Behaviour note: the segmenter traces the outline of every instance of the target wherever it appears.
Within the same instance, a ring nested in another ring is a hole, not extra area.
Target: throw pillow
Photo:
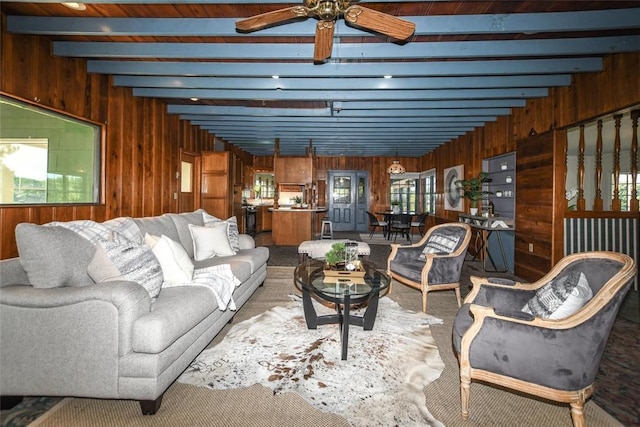
[[[145,234],[145,243],[149,246],[161,265],[164,280],[162,286],[178,284],[192,281],[194,269],[193,263],[183,247],[178,243],[164,235],[158,237]]]
[[[189,228],[194,242],[194,260],[199,261],[211,258],[215,256],[222,256],[235,255],[235,251],[233,251],[229,243],[228,236],[228,223],[221,222],[204,227],[189,224]]]
[[[101,246],[97,246],[95,253],[87,269],[87,271],[91,278],[97,283],[102,283],[110,281],[127,280],[120,272],[113,262],[112,262],[107,253]]]
[[[544,319],[558,319],[571,315],[581,308],[592,296],[592,292],[583,273],[573,273],[554,279],[537,290],[535,295],[528,301],[522,309],[522,311]],[[570,298],[575,293],[572,299]]]
[[[86,239],[74,232],[66,228],[57,226],[45,226],[27,223],[21,223],[16,226],[15,233],[17,246],[21,264],[26,273],[30,283],[36,288],[53,288],[65,286],[83,286],[95,284],[87,272],[87,267],[91,261],[95,251],[94,245]]]
[[[433,233],[435,234],[431,235],[425,245],[425,247],[421,254],[419,258],[421,260],[426,260],[425,254],[442,253],[450,254],[456,247],[461,236],[448,236],[448,235]]]
[[[123,277],[127,280],[139,283],[147,290],[151,298],[155,299],[160,291],[163,280],[162,270],[158,260],[148,246],[134,242],[129,240],[119,233],[114,231],[111,239],[107,240],[101,239],[98,242]]]
[[[237,222],[237,218],[233,216],[224,221],[216,217],[211,215],[204,211],[202,211],[203,218],[205,227],[209,227],[220,222],[228,222],[228,237],[231,248],[236,252],[240,250],[239,237],[239,230]]]

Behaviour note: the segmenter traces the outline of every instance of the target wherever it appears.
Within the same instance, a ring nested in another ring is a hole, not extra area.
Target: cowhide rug
[[[348,360],[341,360],[341,347],[338,324],[320,325],[316,331],[307,329],[300,300],[278,307],[233,326],[219,344],[203,352],[181,376],[179,382],[215,389],[224,389],[246,387],[258,383],[271,388],[276,393],[290,391],[300,394],[308,402],[320,410],[342,415],[354,426],[400,426],[423,425],[442,426],[430,413],[425,405],[424,387],[438,378],[445,367],[429,329],[429,325],[441,323],[440,319],[422,313],[405,310],[394,301],[385,297],[380,300],[375,326],[372,331],[365,331],[359,326],[350,325]],[[314,302],[318,314],[329,314],[335,311]]]

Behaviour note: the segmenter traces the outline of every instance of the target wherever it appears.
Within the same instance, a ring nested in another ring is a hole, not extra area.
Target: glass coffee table
[[[349,325],[362,326],[364,330],[372,330],[375,322],[379,297],[388,291],[391,279],[386,274],[365,261],[361,261],[361,273],[354,275],[346,272],[333,276],[324,275],[324,262],[317,260],[309,259],[296,267],[294,274],[294,283],[302,292],[304,314],[308,329],[317,329],[317,325],[332,324],[339,324],[341,335],[342,350],[341,357],[343,361],[347,359]],[[322,301],[335,304],[336,314],[318,316],[312,302],[312,295]],[[351,315],[350,310],[356,305],[363,305],[367,304],[363,316]]]

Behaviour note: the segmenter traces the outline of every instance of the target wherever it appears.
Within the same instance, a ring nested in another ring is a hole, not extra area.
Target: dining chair
[[[410,226],[411,224],[411,241],[413,241],[414,231],[417,230],[422,238],[423,235],[424,237],[426,222],[429,213],[425,212],[421,214],[415,219],[415,221],[412,220]]]
[[[387,238],[386,237],[387,232],[388,222],[383,220],[378,220],[378,219],[374,214],[369,211],[365,212],[367,213],[369,221],[369,225],[371,230],[369,238],[371,239],[373,236],[377,227],[383,228],[382,229],[383,233],[383,237]]]
[[[411,223],[412,215],[408,214],[394,214],[391,221],[390,228],[390,234],[394,234],[393,235],[394,244],[399,233],[402,237],[406,237],[408,241],[411,241],[410,233],[411,229]],[[388,235],[389,239],[392,236]]]

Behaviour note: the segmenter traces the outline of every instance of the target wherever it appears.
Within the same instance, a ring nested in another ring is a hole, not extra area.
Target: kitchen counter
[[[315,235],[319,234],[319,225],[321,220],[327,211],[327,207],[318,207],[314,208],[301,209],[285,208],[270,208],[269,210],[273,212],[272,235],[275,245],[280,246],[297,246],[304,241],[314,240]]]
[[[326,212],[328,208],[324,207],[317,207],[315,208],[269,208],[269,210],[276,212]]]

